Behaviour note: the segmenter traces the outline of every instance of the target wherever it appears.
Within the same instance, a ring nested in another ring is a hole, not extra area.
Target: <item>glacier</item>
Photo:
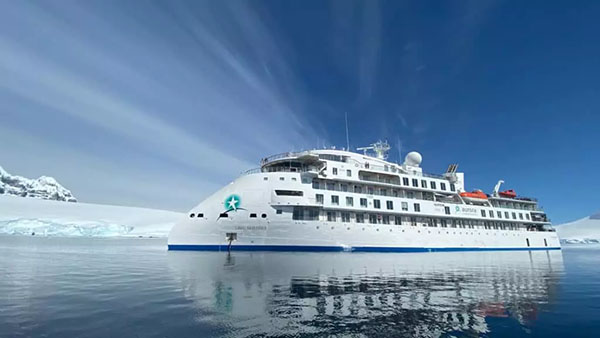
[[[600,213],[597,213],[590,216],[572,222],[559,225],[555,227],[562,243],[567,244],[600,244]]]
[[[57,182],[57,180],[52,177],[46,176],[42,176],[36,179],[29,179],[21,176],[9,174],[1,165],[0,167],[0,195],[10,195],[24,197],[29,197],[52,200],[72,202],[77,202],[77,200],[70,191]]]
[[[20,197],[7,195],[0,195],[0,235],[56,236],[81,237],[167,237],[172,225],[185,215],[177,212],[153,209],[83,203],[67,203],[59,201]]]

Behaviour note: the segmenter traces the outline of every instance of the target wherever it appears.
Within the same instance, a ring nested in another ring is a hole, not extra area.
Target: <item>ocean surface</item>
[[[0,238],[0,337],[245,337],[249,336],[425,337],[480,336],[495,337],[543,336],[548,337],[597,337],[600,333],[600,246],[567,246],[561,251],[543,251],[427,253],[293,253],[271,252],[167,252],[165,239],[80,239],[7,236]]]

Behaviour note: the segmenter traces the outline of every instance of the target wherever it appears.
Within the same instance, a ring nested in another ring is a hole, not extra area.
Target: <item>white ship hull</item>
[[[349,207],[329,204],[329,199],[324,203],[315,200],[315,195],[320,192],[329,197],[328,191],[314,189],[303,174],[295,172],[259,172],[241,177],[208,198],[190,211],[189,215],[174,226],[169,236],[169,250],[261,250],[284,251],[369,251],[394,252],[489,250],[547,250],[560,249],[559,239],[555,231],[528,231],[525,227],[513,230],[443,226],[432,226],[402,222],[398,224],[382,224],[379,219],[374,225],[367,220],[360,223],[354,217],[348,221],[327,221],[325,216],[328,210],[357,212],[357,206]],[[357,205],[360,196],[367,196],[370,201],[364,212],[400,214],[406,219],[412,216],[476,218],[482,207],[470,206],[466,210],[461,206],[449,205],[452,209],[450,215],[439,211],[447,205],[437,202],[420,200],[420,212],[377,210],[372,210],[371,201],[379,196],[335,191],[341,201],[350,195]],[[313,207],[321,210],[316,220],[294,220],[292,213],[295,206]],[[278,189],[287,189],[291,191],[302,191],[302,196],[279,196],[274,192]],[[399,206],[405,201],[411,205],[417,200],[399,197],[383,197]],[[232,195],[234,204],[228,205]],[[495,213],[496,209],[486,208]]]

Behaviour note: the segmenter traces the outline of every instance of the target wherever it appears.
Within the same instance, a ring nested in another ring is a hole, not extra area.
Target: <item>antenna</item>
[[[345,119],[346,135],[347,146],[346,150],[349,151],[350,151],[349,142],[349,138],[348,125],[347,112],[345,112]]]

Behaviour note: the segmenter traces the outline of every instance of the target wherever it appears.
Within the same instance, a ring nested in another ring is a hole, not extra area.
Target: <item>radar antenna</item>
[[[362,150],[364,155],[367,155],[367,150],[371,150],[375,153],[377,158],[384,160],[387,159],[387,153],[391,148],[387,141],[381,141],[381,140],[375,143],[374,143],[367,147],[364,147],[356,148],[358,151]]]

